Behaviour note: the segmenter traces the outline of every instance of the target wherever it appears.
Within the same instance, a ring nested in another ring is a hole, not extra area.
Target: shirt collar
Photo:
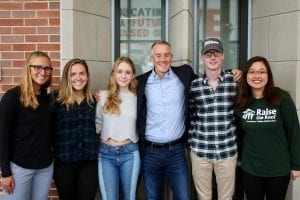
[[[221,70],[221,72],[219,76],[218,75],[218,80],[221,82],[223,82],[225,78],[225,71],[223,70]],[[203,82],[204,84],[208,84],[208,79],[205,72],[202,74],[203,78]]]
[[[163,79],[169,79],[173,77],[174,75],[174,73],[172,69],[171,70],[171,66],[169,70],[164,76]],[[159,79],[159,77],[155,71],[154,68],[153,69],[150,76],[153,80],[155,80]]]

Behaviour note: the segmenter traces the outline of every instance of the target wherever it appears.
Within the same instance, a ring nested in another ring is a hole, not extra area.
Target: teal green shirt
[[[290,96],[287,92],[280,90],[281,101],[279,107],[269,106],[264,98],[254,100],[246,110],[235,112],[237,121],[237,125],[241,127],[244,132],[241,166],[243,170],[253,175],[265,177],[274,177],[288,174],[292,170],[300,170],[300,131],[296,108]]]

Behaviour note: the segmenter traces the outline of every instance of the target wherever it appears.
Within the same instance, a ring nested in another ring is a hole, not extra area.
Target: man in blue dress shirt
[[[147,199],[162,199],[164,178],[166,177],[173,192],[174,199],[189,200],[188,189],[188,171],[185,147],[187,122],[188,102],[188,97],[191,81],[197,77],[189,65],[184,65],[177,67],[171,66],[173,56],[171,50],[171,45],[165,41],[158,41],[153,44],[151,48],[151,59],[155,67],[150,71],[137,77],[138,82],[137,101],[138,106],[137,111],[137,125],[139,136],[139,141],[142,158],[142,169]]]

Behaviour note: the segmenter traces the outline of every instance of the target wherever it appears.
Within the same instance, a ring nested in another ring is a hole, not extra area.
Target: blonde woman
[[[101,100],[97,103],[96,122],[97,133],[101,133],[101,143],[99,148],[98,165],[99,180],[102,199],[111,200],[119,200],[119,186],[121,186],[123,200],[135,200],[137,182],[140,169],[140,159],[137,142],[138,138],[135,126],[136,122],[136,104],[137,100],[136,93],[137,82],[135,79],[135,67],[131,59],[127,57],[120,57],[115,61],[109,80],[107,90],[101,92]]]
[[[26,62],[20,85],[8,90],[1,100],[0,107],[0,154],[2,178],[2,185],[5,192],[6,199],[21,200],[47,200],[53,172],[53,165],[51,137],[51,113],[49,107],[49,97],[46,90],[51,85],[52,68],[49,56],[43,52],[37,51],[31,53]]]
[[[54,179],[60,199],[67,200],[94,200],[98,185],[96,133],[95,124],[95,112],[96,104],[90,88],[90,74],[86,61],[81,59],[72,59],[65,65],[59,90],[53,107],[54,115],[54,129],[55,135],[54,150],[55,154],[54,169]]]

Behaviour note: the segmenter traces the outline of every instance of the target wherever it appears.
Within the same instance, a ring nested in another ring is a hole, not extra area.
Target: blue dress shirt
[[[154,142],[163,143],[173,141],[180,138],[183,134],[185,129],[184,118],[185,105],[184,86],[174,72],[170,69],[164,76],[161,80],[154,70],[152,72],[146,84],[145,93],[147,101],[147,111],[146,130],[145,137],[146,135],[146,140]]]

